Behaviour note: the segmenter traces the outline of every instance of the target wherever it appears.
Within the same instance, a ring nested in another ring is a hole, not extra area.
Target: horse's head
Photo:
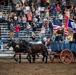
[[[16,45],[17,44],[13,41],[11,41],[7,43],[7,48],[8,50],[11,46],[12,47],[14,48]]]
[[[8,42],[7,45],[6,49],[7,48],[8,50],[11,46],[11,42]]]

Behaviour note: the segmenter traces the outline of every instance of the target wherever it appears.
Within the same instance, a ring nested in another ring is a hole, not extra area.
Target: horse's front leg
[[[47,54],[45,53],[41,54],[43,55],[42,61],[46,63],[47,63]],[[46,57],[46,61],[45,59]]]
[[[27,58],[30,64],[31,62],[31,55],[30,52],[27,56]]]
[[[47,62],[47,56],[43,55],[42,62],[48,63]],[[46,61],[45,59],[46,57]]]
[[[18,61],[16,58],[16,52],[13,57],[15,61],[19,62]]]
[[[47,55],[45,56],[46,60],[45,63],[47,63]]]
[[[21,63],[21,53],[19,53],[19,63]]]
[[[35,54],[32,55],[33,59],[33,63],[35,63]]]
[[[44,57],[43,55],[42,62],[44,62]]]
[[[46,54],[46,51],[44,57],[46,58],[45,63],[47,63],[48,55],[48,51]]]

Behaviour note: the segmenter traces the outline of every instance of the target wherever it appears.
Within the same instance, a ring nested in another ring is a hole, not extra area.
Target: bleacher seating
[[[12,9],[10,5],[8,6],[3,6],[2,9],[3,14],[5,14],[9,13]]]

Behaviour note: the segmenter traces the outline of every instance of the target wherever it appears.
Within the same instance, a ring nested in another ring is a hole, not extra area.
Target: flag
[[[60,26],[61,28],[62,24],[58,19],[54,18],[53,18],[54,30],[57,30]]]
[[[71,19],[67,17],[66,16],[65,28],[70,28],[74,30],[75,32],[76,30],[76,22]]]
[[[75,32],[76,30],[76,22],[70,19],[68,21],[68,27],[72,28]]]

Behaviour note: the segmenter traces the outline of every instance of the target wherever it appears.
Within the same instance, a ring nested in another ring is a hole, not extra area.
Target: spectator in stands
[[[15,35],[18,39],[20,30],[20,25],[18,23],[15,28],[15,32],[17,33]]]
[[[17,16],[19,16],[21,12],[21,7],[20,2],[17,2],[16,6]]]
[[[31,10],[34,15],[35,12],[35,7],[34,3],[32,3]]]
[[[48,48],[46,49],[51,49],[50,45],[51,41],[51,38],[49,37],[47,37],[47,41],[46,39],[45,46]]]
[[[65,8],[64,13],[66,14],[64,15],[70,18],[70,9]]]
[[[31,11],[29,11],[27,17],[27,19],[30,25],[31,25],[32,21],[32,15]]]
[[[22,24],[24,30],[26,27],[27,18],[26,17],[24,13],[22,16]]]
[[[52,37],[53,34],[53,23],[51,19],[49,22],[49,35],[50,33]]]
[[[4,0],[5,2],[5,6],[8,6],[8,0]]]
[[[14,13],[14,14],[13,18],[14,22],[15,27],[17,24],[18,18],[16,14]]]
[[[52,8],[52,12],[53,16],[56,16],[56,8],[55,3],[53,3]]]
[[[26,27],[26,34],[25,32],[26,36],[27,38],[30,34],[31,24],[30,26],[29,22],[27,22]]]
[[[47,40],[47,37],[43,34],[41,34],[41,39],[39,39],[43,42],[41,43],[44,44],[44,46]]]
[[[37,17],[40,17],[40,12],[41,8],[39,7],[37,8],[36,9],[35,13]]]
[[[65,28],[61,27],[59,29],[58,27],[57,33],[56,31],[57,35],[55,41],[59,42],[62,41],[63,41],[64,29]]]
[[[1,10],[0,13],[0,23],[4,22],[3,21],[3,20],[2,17],[3,19],[3,14]]]
[[[61,10],[60,5],[58,3],[56,7],[57,16],[58,16]]]
[[[50,4],[48,7],[49,12],[49,16],[52,16],[52,6]]]
[[[9,18],[8,17],[7,25],[8,23],[8,28],[10,31],[10,26],[12,22],[14,24],[13,19]],[[14,25],[14,26],[15,26],[16,25]]]
[[[36,37],[35,33],[32,31],[30,36],[31,36],[33,43],[35,41]]]
[[[45,16],[48,20],[49,18],[49,11],[48,6],[45,11]]]
[[[28,11],[28,9],[27,11],[25,6],[24,4],[22,8],[23,14],[27,15],[26,16],[27,18]]]
[[[67,37],[68,42],[74,41],[73,40],[73,33],[69,33]]]
[[[74,17],[74,5],[71,1],[70,6],[70,18],[73,19]]]
[[[18,16],[18,22],[21,26],[22,24],[22,20],[21,16]]]
[[[1,38],[1,35],[0,37],[0,49],[3,50],[3,42]]]
[[[59,21],[62,23],[63,19],[63,15],[61,11],[58,16]]]
[[[36,24],[38,21],[38,16],[34,15],[33,20],[34,23]]]
[[[45,0],[46,2],[46,6],[48,6],[50,4],[50,0]]]
[[[37,28],[35,23],[32,23],[32,30],[35,34],[36,28]]]
[[[62,6],[61,4],[62,8],[63,9],[66,5],[66,0],[62,0]]]
[[[74,19],[76,19],[76,5],[74,8]]]
[[[13,24],[14,23],[11,23],[10,28],[10,39],[12,40],[14,38],[14,34],[15,28]]]
[[[43,25],[46,29],[47,27],[47,19],[45,18],[44,17],[42,27]]]
[[[41,28],[43,23],[42,19],[40,17],[39,24],[38,28]]]
[[[41,39],[41,36],[45,34],[46,30],[45,26],[43,25],[39,34],[39,35]]]
[[[21,0],[23,4],[24,4],[26,0]]]

